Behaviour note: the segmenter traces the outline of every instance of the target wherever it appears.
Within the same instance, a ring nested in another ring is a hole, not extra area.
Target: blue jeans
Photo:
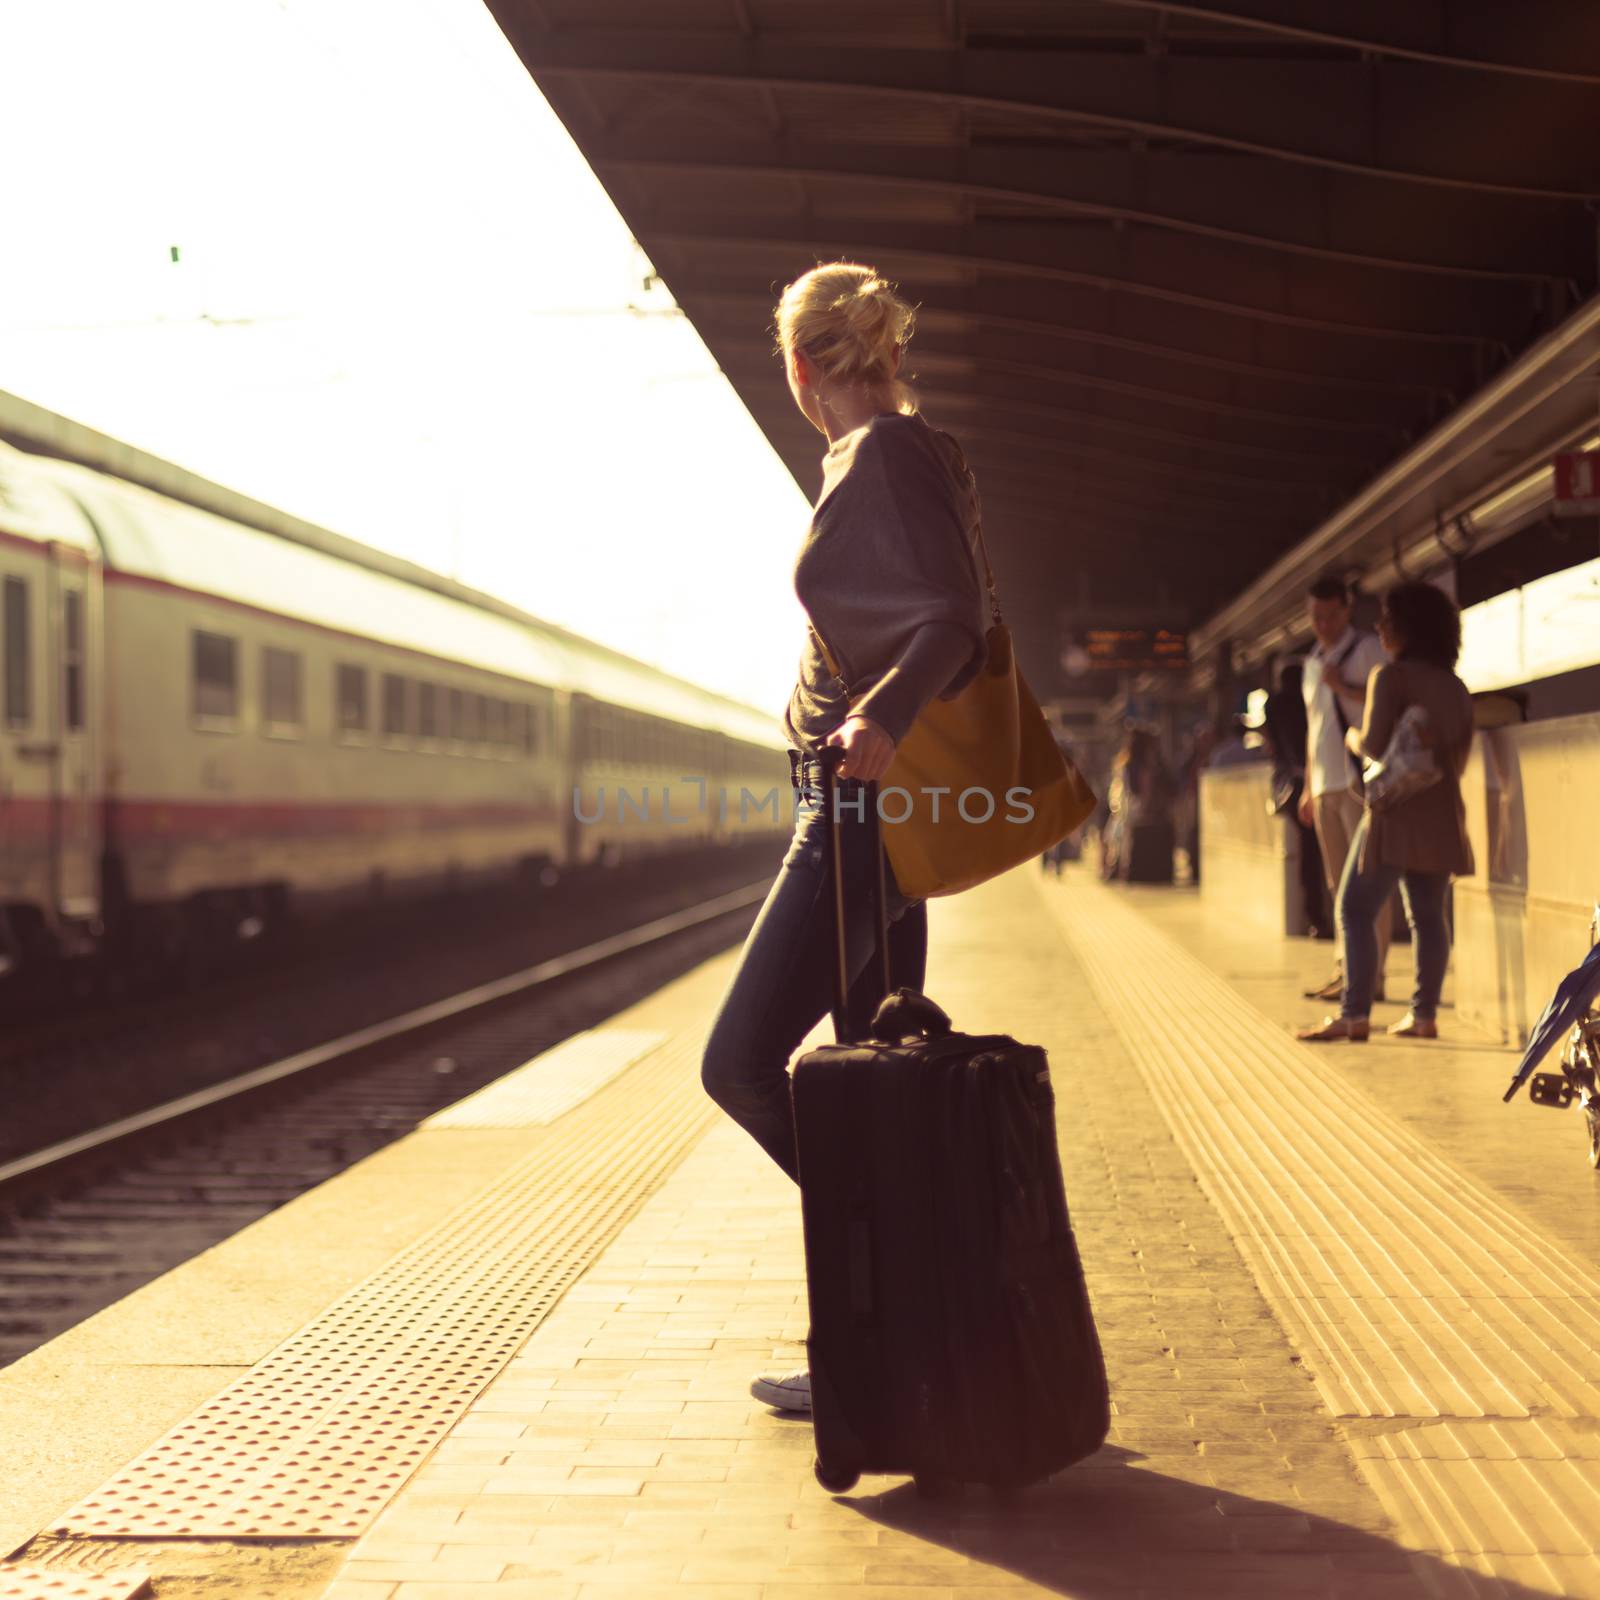
[[[739,964],[715,1016],[702,1059],[702,1082],[709,1096],[749,1132],[789,1177],[799,1180],[787,1063],[804,1038],[832,1006],[835,951],[834,904],[827,821],[815,789],[802,788],[793,836],[782,865],[744,944]],[[863,786],[848,779],[839,782],[845,888],[847,970],[852,980],[845,1007],[853,1028],[863,1030],[881,990],[875,923],[868,891],[873,864],[866,824],[856,813],[867,805]],[[928,933],[925,901],[902,897],[885,857],[885,909],[889,924],[891,987],[923,988]]]
[[[1370,861],[1364,870],[1358,865],[1370,828],[1370,814],[1365,814],[1354,833],[1338,890],[1337,920],[1345,964],[1341,1016],[1359,1019],[1369,1016],[1376,982],[1378,955],[1376,924],[1380,912],[1387,914],[1388,901],[1398,883],[1401,887],[1405,909],[1412,933],[1417,979],[1410,1010],[1420,1019],[1434,1019],[1451,950],[1445,904],[1451,878],[1448,873],[1418,871]]]

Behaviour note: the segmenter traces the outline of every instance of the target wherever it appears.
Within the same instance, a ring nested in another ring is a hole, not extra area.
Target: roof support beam
[[[1064,494],[1055,507],[1005,494],[989,494],[984,497],[985,513],[1005,526],[1024,525],[1047,527],[1068,539],[1087,528],[1107,528],[1156,546],[1176,542],[1207,545],[1231,556],[1277,552],[1286,536],[1298,531],[1291,523],[1263,531],[1210,521],[1176,509],[1165,512],[1130,507],[1075,490]]]
[[[1319,481],[1369,469],[1398,449],[1399,441],[1364,440],[1324,433],[1309,441],[1302,430],[1291,440],[1263,439],[1259,428],[1241,427],[1237,420],[1214,415],[1183,415],[1181,427],[1161,426],[1136,406],[1100,409],[1053,404],[1019,393],[1016,386],[979,371],[937,393],[939,406],[964,412],[974,408],[1028,419],[1097,442],[1126,439],[1136,448],[1129,452],[1141,458],[1149,447],[1169,447],[1180,454],[1192,453],[1205,461],[1259,462],[1263,475],[1288,479],[1307,476]],[[746,345],[722,361],[723,370],[779,380],[779,366],[760,346]],[[1306,444],[1319,442],[1322,449],[1308,449]]]
[[[1600,148],[1570,131],[1593,126],[1592,96],[1588,84],[1473,78],[1420,62],[1387,62],[1375,80],[1370,62],[1007,49],[889,49],[686,32],[578,29],[538,30],[502,3],[507,33],[540,82],[601,76],[817,91],[856,91],[1024,114],[1030,119],[1198,143],[1312,167],[1470,191],[1581,200],[1600,196]]]
[[[1269,483],[1324,485],[1363,475],[1377,465],[1370,451],[1363,455],[1345,454],[1342,458],[1254,446],[1245,443],[1166,431],[1057,407],[1030,405],[1006,400],[997,388],[994,394],[977,393],[968,387],[939,396],[940,409],[965,414],[978,413],[1028,425],[1026,431],[1048,437],[1070,436],[1076,441],[1115,448],[1131,462],[1168,464],[1183,469],[1207,470],[1219,462],[1231,469],[1242,467]]]
[[[1207,621],[1201,631],[1208,643],[1232,636],[1249,637],[1283,622],[1308,574],[1334,563],[1392,562],[1402,545],[1492,495],[1594,426],[1594,374],[1600,366],[1600,296],[1595,297],[1521,356],[1400,458],[1353,494],[1265,573],[1252,574],[1250,587]]]
[[[1347,344],[1321,346],[1327,367],[1317,367],[1305,340],[1281,360],[1247,359],[1256,349],[1231,349],[1220,341],[1199,338],[1193,324],[1180,320],[1164,331],[1172,343],[1134,335],[1133,327],[1105,328],[1101,315],[1073,317],[1069,300],[1038,285],[1009,285],[1005,295],[936,281],[916,289],[918,324],[924,335],[936,334],[942,348],[957,348],[969,340],[976,355],[1056,360],[1076,371],[1108,359],[1129,362],[1127,370],[1203,392],[1214,374],[1266,396],[1279,410],[1304,410],[1306,390],[1321,391],[1321,404],[1353,416],[1383,415],[1402,420],[1415,416],[1418,396],[1450,401],[1466,370],[1444,349],[1379,352],[1389,358],[1381,368],[1366,349],[1359,364]],[[674,275],[680,301],[700,323],[709,307],[717,307],[715,322],[763,325],[770,319],[779,279],[767,293],[752,291],[753,273],[734,274],[686,255],[693,263]]]
[[[1158,421],[1162,407],[1181,418],[1197,412],[1209,419],[1262,426],[1247,430],[1256,438],[1264,432],[1282,431],[1289,445],[1303,444],[1308,430],[1320,435],[1383,436],[1398,442],[1404,431],[1399,422],[1372,415],[1334,416],[1236,403],[1216,393],[1187,394],[1171,387],[1125,381],[1093,370],[1078,370],[1004,359],[982,351],[969,341],[967,348],[952,348],[949,339],[936,333],[920,335],[907,356],[901,374],[915,385],[965,387],[981,393],[997,393],[1024,403],[1036,401],[1046,404],[1075,397],[1084,401],[1083,390],[1114,397],[1107,409]],[[769,341],[753,333],[756,323],[727,324],[714,317],[695,316],[696,328],[720,351],[732,352],[741,363],[764,357],[776,364]],[[996,389],[991,381],[996,377],[1021,380]]]
[[[1428,7],[1410,7],[1383,0],[1345,0],[1337,9],[1324,9],[1313,22],[1303,21],[1308,8],[1295,0],[1231,0],[1197,5],[1190,0],[1108,0],[1111,4],[1154,13],[1162,19],[1204,19],[1249,27],[1273,35],[1454,68],[1499,73],[1572,84],[1600,85],[1600,70],[1595,70],[1592,38],[1582,32],[1591,20],[1585,9],[1562,0],[1522,0],[1514,7],[1434,0]]]
[[[970,425],[961,424],[960,435],[981,494],[985,499],[998,490],[1020,500],[1054,506],[1079,494],[1106,504],[1163,516],[1190,515],[1206,525],[1238,527],[1249,533],[1280,534],[1299,519],[1283,507],[1263,507],[1194,485],[1171,486],[1143,477],[1117,474],[1081,461],[1058,462],[1054,467],[1042,467],[1018,455],[992,450]],[[937,426],[941,422],[936,413],[930,420]]]
[[[1028,452],[1054,472],[1079,463],[1175,487],[1180,493],[1192,489],[1222,495],[1232,492],[1242,504],[1299,511],[1330,508],[1342,495],[1333,485],[1304,477],[1288,478],[1233,472],[1216,466],[1135,453],[1084,441],[1072,433],[1022,429],[1011,419],[998,417],[981,408],[974,417],[965,417],[951,429],[964,442],[970,438],[992,441],[1008,452]],[[821,452],[815,432],[797,415],[785,395],[784,410],[774,410],[775,396],[763,390],[752,393],[730,374],[769,437],[790,462],[818,463]],[[814,468],[799,481],[813,489],[820,473]]]
[[[1137,238],[1119,261],[1119,244],[1127,235],[1034,223],[941,224],[885,221],[865,207],[859,217],[818,217],[813,220],[697,212],[661,199],[659,187],[648,212],[638,218],[637,228],[665,241],[722,245],[775,245],[801,259],[799,271],[820,253],[849,258],[866,250],[989,276],[1039,280],[1089,290],[1114,299],[1145,299],[1234,323],[1233,334],[1243,345],[1251,322],[1342,340],[1400,341],[1419,345],[1497,345],[1521,334],[1531,314],[1527,303],[1476,306],[1477,326],[1461,325],[1459,305],[1441,308],[1438,294],[1411,295],[1396,315],[1396,295],[1389,292],[1347,299],[1333,317],[1298,308],[1293,288],[1275,273],[1241,281],[1231,266],[1166,250],[1140,251]]]
[[[1529,282],[1587,272],[1592,266],[1593,232],[1580,205],[1515,199],[1477,205],[1470,235],[1460,216],[1460,198],[1429,191],[1414,195],[1336,175],[1316,184],[1284,166],[1261,165],[1243,182],[1238,157],[1208,153],[996,146],[938,149],[874,144],[847,138],[824,143],[750,136],[731,143],[725,133],[653,125],[596,140],[587,152],[598,171],[610,167],[646,173],[669,169],[713,182],[725,177],[806,178],[909,193],[958,194],[982,202],[1196,236],[1247,252],[1267,251],[1353,268],[1472,280]]]

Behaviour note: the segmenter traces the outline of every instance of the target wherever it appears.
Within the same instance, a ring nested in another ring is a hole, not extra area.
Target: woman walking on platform
[[[866,887],[877,867],[863,820],[864,785],[886,773],[899,741],[935,694],[950,698],[985,665],[988,613],[973,551],[979,512],[975,488],[955,443],[923,421],[898,373],[913,321],[912,309],[871,269],[850,262],[818,266],[787,287],[777,309],[777,335],[791,393],[800,412],[827,440],[821,490],[794,566],[795,590],[811,620],[785,719],[793,784],[801,800],[792,841],[749,935],[708,1037],[701,1070],[705,1089],[793,1179],[798,1175],[787,1063],[830,1006],[833,937],[818,752],[824,744],[843,748],[838,778],[847,910],[847,949],[852,1015],[876,995],[865,973],[876,948]],[[926,954],[926,903],[903,895],[884,859],[892,983],[922,989]],[[753,1383],[754,1395],[785,1410],[810,1410],[809,1376],[805,1371]],[[843,677],[832,675],[820,646],[825,639]]]
[[[1460,652],[1460,617],[1452,600],[1434,584],[1408,581],[1384,596],[1378,622],[1379,639],[1393,659],[1371,671],[1361,728],[1348,730],[1347,745],[1359,757],[1382,760],[1401,715],[1412,706],[1426,713],[1426,740],[1441,773],[1438,781],[1378,812],[1366,810],[1353,836],[1337,896],[1337,921],[1345,960],[1341,1016],[1298,1032],[1299,1039],[1318,1042],[1367,1039],[1378,957],[1376,919],[1399,882],[1412,931],[1417,980],[1410,1012],[1387,1032],[1407,1037],[1437,1037],[1436,1015],[1451,946],[1445,903],[1452,875],[1469,875],[1475,870],[1459,782],[1471,749],[1473,714],[1469,691],[1454,670]]]

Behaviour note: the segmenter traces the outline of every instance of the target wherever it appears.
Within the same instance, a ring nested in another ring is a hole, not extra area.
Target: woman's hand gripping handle
[[[826,738],[825,745],[842,747],[844,754],[837,769],[838,776],[866,781],[881,779],[891,763],[896,749],[895,742],[879,724],[865,715],[853,713]]]

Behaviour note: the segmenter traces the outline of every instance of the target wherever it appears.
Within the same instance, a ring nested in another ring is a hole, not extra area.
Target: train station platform
[[[752,1372],[802,1361],[807,1318],[797,1195],[755,1146],[703,1100],[698,1045],[736,955],[730,951],[473,1098],[1,1373],[0,1597],[243,1596],[263,1600],[1009,1600],[1026,1595],[1158,1600],[1197,1595],[1407,1600],[1414,1596],[1600,1596],[1600,1218],[1577,1118],[1499,1102],[1515,1056],[1444,1018],[1442,1041],[1305,1047],[1289,1028],[1321,1014],[1299,991],[1325,975],[1330,948],[1227,923],[1191,892],[1105,887],[1079,867],[1057,879],[1028,868],[931,909],[930,992],[965,1031],[1008,1031],[1050,1051],[1069,1201],[1105,1346],[1115,1408],[1111,1440],[1097,1456],[1006,1504],[979,1490],[925,1502],[903,1478],[871,1478],[837,1498],[814,1483],[809,1425],[749,1399]],[[1406,989],[1404,948],[1391,955],[1390,993]]]

